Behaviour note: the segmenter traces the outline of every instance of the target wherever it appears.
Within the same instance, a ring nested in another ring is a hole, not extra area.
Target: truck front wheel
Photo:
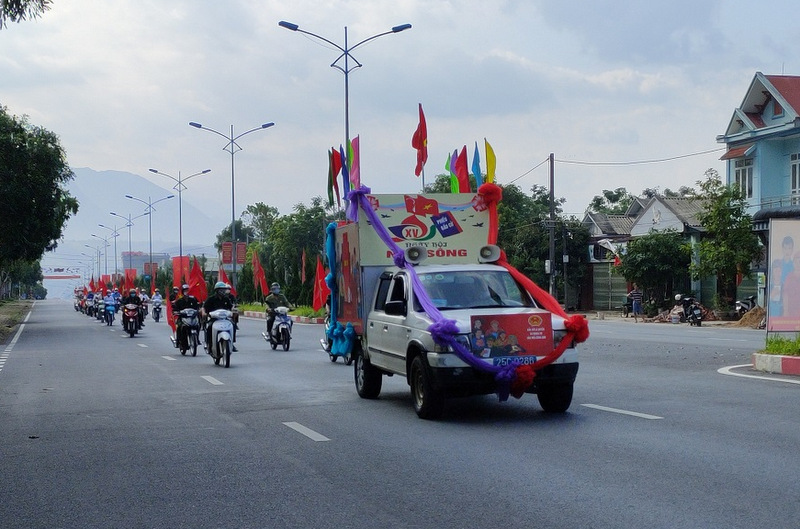
[[[566,384],[548,384],[540,386],[537,390],[537,396],[540,404],[544,411],[550,413],[564,413],[570,407],[573,395],[573,383]]]
[[[443,393],[435,388],[433,384],[432,378],[421,356],[417,355],[412,362],[410,374],[410,383],[411,393],[415,411],[420,418],[425,419],[436,419],[440,418],[444,410],[445,398]]]
[[[381,371],[374,367],[364,355],[364,354],[358,351],[354,369],[354,376],[356,388],[359,396],[366,399],[375,399],[379,396],[382,385],[382,375]]]

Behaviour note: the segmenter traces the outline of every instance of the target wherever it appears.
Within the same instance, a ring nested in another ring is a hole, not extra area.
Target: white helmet
[[[680,301],[682,297],[681,294],[676,294],[675,296],[675,300],[678,301]]]

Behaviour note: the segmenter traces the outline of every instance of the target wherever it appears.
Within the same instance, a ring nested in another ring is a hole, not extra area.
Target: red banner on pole
[[[232,264],[233,261],[232,256],[233,251],[233,247],[231,242],[222,242],[222,264]]]
[[[245,242],[237,242],[236,249],[236,260],[237,264],[241,265],[245,263],[246,259],[246,252],[247,250]]]
[[[180,289],[182,285],[188,283],[188,276],[190,271],[189,264],[189,257],[187,256],[172,257],[173,269],[173,286]]]

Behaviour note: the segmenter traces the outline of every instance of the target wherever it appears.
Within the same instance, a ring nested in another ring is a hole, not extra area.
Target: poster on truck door
[[[489,212],[481,196],[475,193],[449,194],[405,194],[367,195],[370,204],[401,250],[418,245],[427,251],[426,264],[477,263],[479,249],[487,244],[489,232]],[[379,237],[364,215],[359,220],[359,234],[362,265],[392,265],[392,257],[386,245]]]
[[[473,354],[496,366],[504,366],[514,363],[520,365],[532,364],[536,362],[537,356],[542,357],[553,351],[553,338],[551,314],[545,311],[534,313],[471,316],[471,326],[470,341]]]

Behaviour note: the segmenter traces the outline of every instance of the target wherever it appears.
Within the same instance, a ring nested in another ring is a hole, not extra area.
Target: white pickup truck
[[[564,319],[538,306],[534,299],[514,278],[507,269],[480,257],[487,247],[489,214],[477,205],[476,194],[445,194],[441,195],[380,195],[368,196],[374,219],[378,219],[400,248],[404,248],[412,269],[395,266],[392,254],[362,213],[360,222],[343,224],[335,229],[335,326],[351,325],[355,336],[348,351],[355,359],[354,375],[357,392],[362,398],[375,399],[380,395],[383,376],[404,376],[410,387],[414,408],[419,417],[433,419],[442,415],[446,398],[500,392],[495,376],[499,370],[532,364],[550,354],[566,333]],[[578,365],[577,350],[572,345],[552,363],[542,367],[534,366],[536,376],[524,392],[537,394],[541,407],[548,412],[564,412],[570,407]],[[457,327],[456,348],[436,344],[430,329],[435,320],[420,304],[420,297],[430,301],[444,319],[454,321]]]

